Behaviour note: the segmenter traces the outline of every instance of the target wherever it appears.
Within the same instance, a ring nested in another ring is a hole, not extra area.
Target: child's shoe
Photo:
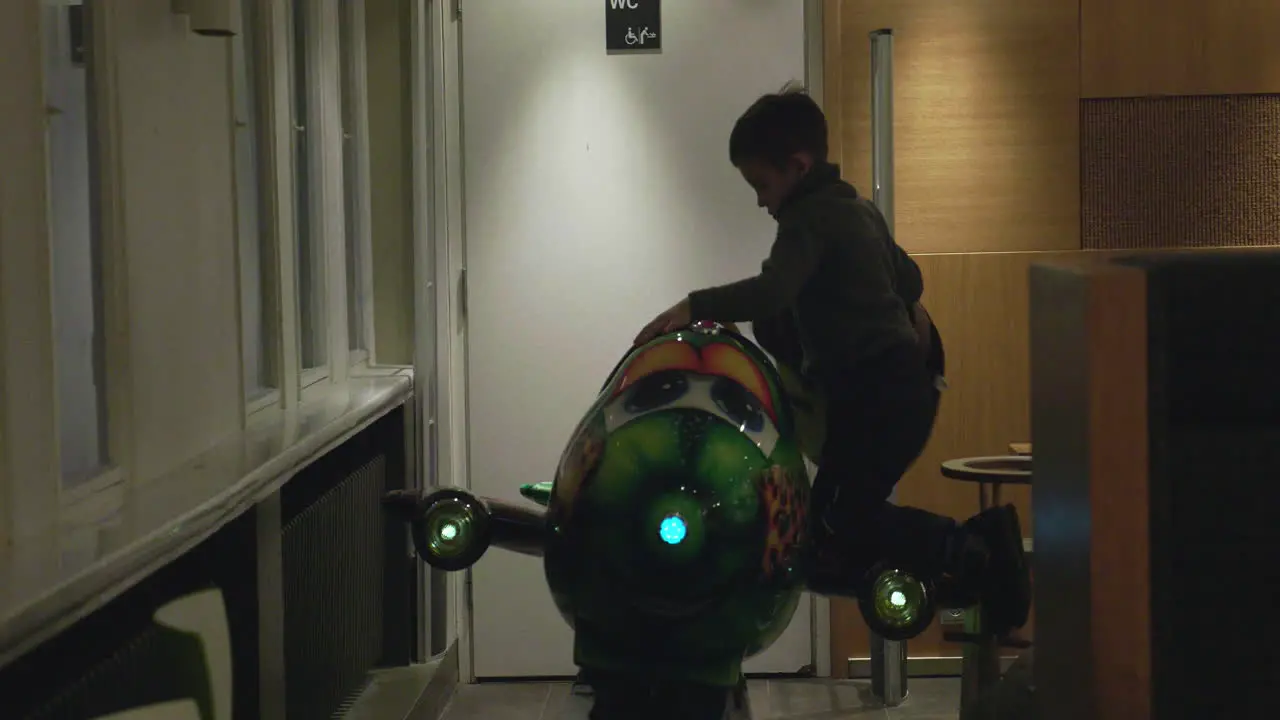
[[[1027,623],[1031,602],[1031,584],[1018,515],[1012,504],[986,510],[971,518],[960,527],[950,564],[952,572],[939,584],[939,603],[946,607],[965,607],[981,603],[983,631],[1002,638]]]

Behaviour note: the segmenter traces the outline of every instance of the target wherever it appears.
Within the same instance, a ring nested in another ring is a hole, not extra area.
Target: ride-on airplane
[[[519,488],[529,507],[476,496],[459,489],[391,493],[386,504],[411,526],[416,553],[433,568],[459,572],[476,563],[491,546],[544,558],[546,579],[558,609],[575,632],[575,662],[596,690],[597,705],[605,701],[604,678],[624,678],[630,688],[687,686],[732,689],[742,686],[742,660],[769,647],[789,625],[804,590],[857,597],[868,626],[887,639],[909,639],[927,628],[936,613],[932,586],[894,567],[879,565],[870,575],[835,584],[818,578],[809,556],[807,514],[810,484],[803,457],[816,456],[817,434],[797,432],[798,418],[782,375],[761,349],[729,327],[701,322],[627,351],[571,436],[552,481],[526,484]]]

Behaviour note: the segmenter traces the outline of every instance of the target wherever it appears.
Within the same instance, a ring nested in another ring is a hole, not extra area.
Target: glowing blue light
[[[671,545],[679,544],[686,537],[687,531],[687,525],[683,518],[676,515],[672,515],[663,519],[660,525],[659,531],[659,535],[663,541]]]

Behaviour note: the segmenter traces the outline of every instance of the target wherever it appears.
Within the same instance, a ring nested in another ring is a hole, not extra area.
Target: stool
[[[1032,456],[993,456],[956,459],[942,462],[941,474],[949,479],[977,483],[981,510],[1000,505],[1001,488],[1005,484],[1030,485],[1032,475]],[[983,636],[980,609],[976,607],[965,611],[965,635],[979,640],[967,642],[964,647],[962,663],[961,717],[969,718],[966,712],[973,708],[980,698],[1000,680],[1000,644],[997,639]],[[991,486],[990,497],[987,490],[987,485]]]

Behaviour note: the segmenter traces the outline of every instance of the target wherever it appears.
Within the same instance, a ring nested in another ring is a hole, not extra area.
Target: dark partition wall
[[[1113,718],[1264,717],[1274,713],[1274,686],[1280,679],[1280,621],[1280,521],[1280,334],[1271,314],[1280,304],[1280,252],[1205,252],[1038,266],[1032,272],[1032,409],[1035,468],[1037,639],[1036,687],[1041,719]]]
[[[1280,451],[1280,316],[1280,253],[1152,258],[1129,261],[1145,271],[1148,285],[1150,361],[1151,525],[1153,713],[1155,717],[1267,717],[1276,712],[1275,685],[1280,679]]]

